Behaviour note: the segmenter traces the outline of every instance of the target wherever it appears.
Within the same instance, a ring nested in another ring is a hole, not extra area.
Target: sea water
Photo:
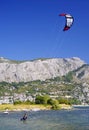
[[[0,130],[89,130],[89,107],[85,108],[85,107],[82,109],[80,108],[76,108],[72,110],[56,110],[40,111],[29,111],[27,112],[28,118],[26,121],[22,121],[20,120],[24,114],[26,112],[22,111],[24,112],[9,112],[9,114],[1,113],[0,114]]]

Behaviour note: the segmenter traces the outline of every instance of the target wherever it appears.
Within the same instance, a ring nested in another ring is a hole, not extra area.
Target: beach
[[[30,105],[22,104],[18,105],[8,104],[1,104],[0,107],[0,111],[8,111],[6,110],[11,111],[27,111],[34,110],[32,111],[41,110],[51,110],[51,105],[40,105],[42,104],[38,105]],[[60,109],[70,109],[73,108],[69,105],[63,104],[58,105],[60,106]]]

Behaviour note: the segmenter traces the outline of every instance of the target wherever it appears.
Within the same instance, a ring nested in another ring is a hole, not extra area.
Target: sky
[[[9,58],[7,59],[16,60],[32,60],[40,58],[67,58],[78,57],[82,60],[89,64],[89,11],[89,0],[0,0],[0,57]],[[58,15],[62,13],[66,13],[71,14],[74,18],[74,22],[72,27],[67,31],[63,31],[63,29],[65,25],[65,17],[62,17]]]

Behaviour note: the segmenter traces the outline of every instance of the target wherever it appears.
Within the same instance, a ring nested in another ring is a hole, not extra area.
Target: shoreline
[[[89,105],[71,105],[74,107],[87,107],[88,106],[89,108]]]
[[[15,111],[33,111],[46,110],[52,110],[51,105],[40,105],[42,104],[38,105],[26,105],[22,104],[20,105],[6,104],[0,104],[0,112],[4,112]],[[68,110],[71,109],[73,108],[69,105],[61,104],[59,105],[60,109],[58,110],[66,109]]]

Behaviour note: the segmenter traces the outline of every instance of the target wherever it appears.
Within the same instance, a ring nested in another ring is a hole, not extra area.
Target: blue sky
[[[89,63],[89,0],[84,1],[80,0],[28,0],[0,0],[0,57],[4,57],[9,59],[18,60],[31,60],[39,58],[65,58],[78,57],[85,61],[87,63]],[[71,14],[74,18],[74,23],[70,30],[63,32],[63,28],[65,24],[65,18],[57,15],[61,14],[62,13],[67,13]]]

